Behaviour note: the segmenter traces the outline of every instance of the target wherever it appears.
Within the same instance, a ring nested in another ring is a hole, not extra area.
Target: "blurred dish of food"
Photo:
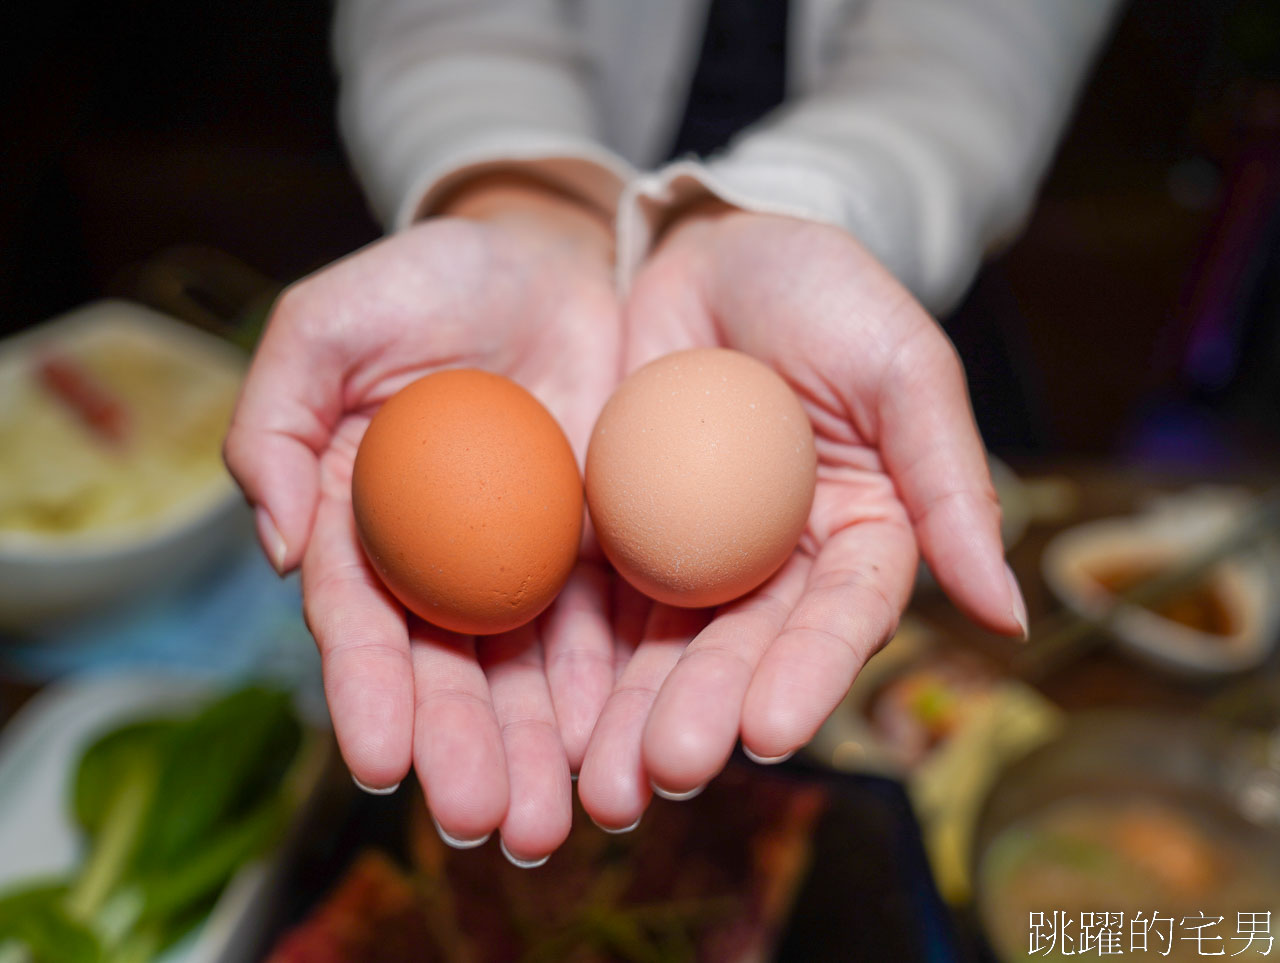
[[[1002,767],[1052,736],[1060,724],[1060,712],[1029,686],[1001,674],[997,667],[974,652],[946,643],[918,621],[907,617],[888,646],[865,665],[846,698],[819,731],[805,752],[822,763],[844,771],[870,772],[903,780],[920,823],[936,880],[943,896],[956,903],[966,898],[969,890],[969,851],[973,822],[987,789]]]
[[[29,627],[49,618],[73,615],[189,574],[244,537],[246,511],[220,459],[220,449],[245,366],[243,353],[211,336],[129,302],[102,300],[0,343],[0,626]]]
[[[1223,692],[1205,708],[1205,719],[1238,733],[1242,749],[1251,763],[1240,770],[1232,781],[1231,788],[1247,818],[1262,824],[1270,823],[1280,829],[1280,676],[1275,673],[1257,673]]]
[[[1005,720],[996,728],[1007,735],[1022,731],[1022,725],[1010,725],[1011,718],[1026,720],[1032,732],[1057,713],[1032,689],[1003,675],[997,666],[974,651],[947,643],[922,621],[906,615],[893,639],[863,667],[847,695],[808,746],[807,753],[821,762],[840,770],[866,772],[902,778],[911,775],[977,728],[984,728],[996,718]]]
[[[993,695],[998,679],[988,666],[971,653],[953,650],[938,652],[936,657],[903,668],[883,681],[862,707],[863,714],[886,751],[906,770],[912,770],[952,737],[986,705]]]
[[[501,856],[496,840],[474,851],[452,850],[442,842],[419,793],[414,794],[409,836],[410,866],[408,873],[374,850],[359,856],[343,880],[299,925],[279,940],[267,963],[442,961],[697,961],[730,963],[770,959],[814,858],[814,834],[831,801],[826,790],[730,766],[696,799],[678,804],[656,801],[633,832],[611,835],[600,830],[577,808],[571,834],[546,865],[533,871],[515,868]]]
[[[1149,951],[1173,960],[1202,958],[1193,930],[1184,929],[1184,919],[1224,919],[1212,932],[1223,939],[1205,946],[1241,950],[1241,943],[1231,943],[1240,914],[1280,914],[1280,838],[1275,829],[1249,821],[1231,789],[1243,761],[1231,736],[1212,727],[1178,718],[1166,719],[1119,713],[1102,713],[1073,720],[1060,737],[1010,768],[993,787],[979,825],[977,848],[978,911],[988,938],[1002,961],[1042,957],[1055,920],[1060,943],[1052,954],[1081,953],[1081,914],[1122,914],[1121,947],[1130,949],[1131,922],[1139,915],[1164,918],[1163,927],[1150,931]],[[1037,933],[1031,930],[1036,920],[1045,923]]]
[[[1124,604],[1111,620],[1109,630],[1123,648],[1146,661],[1183,674],[1215,675],[1241,671],[1262,663],[1275,644],[1280,615],[1274,559],[1265,548],[1234,554],[1216,563],[1202,577],[1147,605]],[[1102,619],[1116,597],[1173,568],[1228,535],[1247,509],[1248,501],[1235,494],[1210,490],[1162,500],[1140,515],[1085,523],[1060,534],[1048,545],[1042,557],[1042,571],[1051,590],[1074,613],[1087,618]]]
[[[267,920],[289,845],[297,839],[308,799],[314,795],[328,758],[329,741],[301,720],[288,693],[258,685],[220,693],[193,679],[167,675],[122,675],[64,683],[45,690],[23,708],[0,736],[0,959],[55,963],[143,963],[160,957],[167,963],[231,963],[249,958]]]

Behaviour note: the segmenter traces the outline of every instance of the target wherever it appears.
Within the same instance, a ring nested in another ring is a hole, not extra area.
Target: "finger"
[[[678,259],[660,254],[640,272],[631,291],[625,308],[623,345],[624,375],[663,355],[684,349],[716,344],[712,319],[690,268]]]
[[[482,844],[505,817],[509,796],[507,766],[499,724],[492,703],[488,682],[476,658],[475,640],[468,636],[458,636],[414,618],[412,656],[415,694],[414,763],[430,812],[445,842],[460,849]]]
[[[526,869],[541,864],[568,837],[571,821],[571,785],[568,762],[557,726],[538,641],[532,625],[511,632],[478,640],[478,649],[488,681],[505,753],[509,786],[509,804],[500,828],[503,849],[511,862]]]
[[[615,573],[612,578],[613,586],[611,597],[613,616],[614,650],[614,686],[620,680],[645,635],[645,631],[655,605],[654,601],[641,593]]]
[[[985,451],[974,422],[963,371],[957,354],[935,324],[923,315],[898,350],[881,387],[878,406],[879,445],[887,467],[908,510],[922,552],[939,583],[958,606],[982,625],[1008,635],[1026,635],[1027,615],[1019,587],[1004,560],[1000,529],[1000,507],[990,476]]]
[[[663,605],[653,606],[643,638],[624,669],[613,692],[603,710],[588,745],[578,781],[579,797],[587,813],[599,826],[616,831],[630,828],[639,820],[651,797],[651,786],[640,756],[643,730],[659,687],[679,658],[681,652],[706,621],[707,611],[678,609]]]
[[[574,355],[560,358],[563,363],[553,365],[538,379],[536,395],[556,417],[570,442],[580,465],[585,463],[585,455],[597,416],[620,379],[620,311],[613,290],[601,286],[578,284],[570,301],[556,306],[558,318],[554,323],[562,330],[571,331],[575,347]],[[524,357],[536,356],[537,347],[524,346]]]
[[[615,682],[613,639],[606,602],[610,588],[608,574],[597,566],[579,564],[544,619],[542,630],[546,677],[558,728],[571,771],[580,769],[591,733]]]
[[[224,462],[255,510],[260,541],[273,566],[283,574],[298,565],[304,554],[318,500],[319,485],[318,456],[327,446],[342,409],[338,391],[342,381],[338,358],[311,339],[299,337],[297,329],[307,310],[293,288],[280,298],[250,367],[223,448]]]
[[[811,560],[796,552],[781,571],[747,598],[723,609],[686,649],[658,692],[643,735],[643,764],[653,782],[671,792],[684,793],[703,785],[723,769],[738,739],[743,699],[755,670],[769,644],[778,636],[792,608],[801,596]]]
[[[787,755],[807,743],[845,694],[865,661],[889,639],[908,600],[916,565],[916,552],[911,535],[904,525],[886,521],[863,521],[839,530],[827,540],[809,572],[803,594],[787,618],[782,631],[763,654],[743,700],[741,733],[744,748],[761,759]]]
[[[305,617],[321,654],[326,696],[340,750],[355,779],[365,787],[384,790],[398,784],[410,769],[414,714],[412,677],[408,637],[402,607],[380,586],[357,542],[349,500],[325,499],[320,506],[301,574]]]

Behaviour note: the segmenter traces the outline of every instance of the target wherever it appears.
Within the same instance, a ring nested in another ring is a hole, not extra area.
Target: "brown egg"
[[[368,558],[390,591],[412,612],[439,626],[462,633],[487,634],[510,630],[535,618],[555,598],[575,563],[581,534],[583,501],[581,480],[573,452],[556,420],[528,391],[506,378],[479,370],[461,369],[437,372],[412,383],[390,398],[375,415],[360,445],[354,465],[352,491],[357,528]]]
[[[651,597],[674,606],[699,607],[725,603],[757,587],[779,568],[793,550],[806,525],[816,483],[816,453],[809,418],[787,384],[770,367],[742,353],[723,349],[696,349],[665,356],[636,371],[619,386],[596,422],[587,457],[586,486],[589,511],[603,550],[621,575]]]

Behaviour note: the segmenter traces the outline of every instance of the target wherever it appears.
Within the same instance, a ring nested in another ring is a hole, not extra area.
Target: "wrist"
[[[654,251],[684,234],[699,232],[731,215],[742,213],[741,209],[709,193],[704,193],[681,204],[667,212],[666,216],[656,225],[653,244]]]
[[[433,213],[437,216],[456,217],[503,225],[519,230],[534,230],[601,254],[612,264],[614,235],[612,222],[595,206],[537,177],[513,171],[490,172],[469,178],[447,193],[435,207]]]

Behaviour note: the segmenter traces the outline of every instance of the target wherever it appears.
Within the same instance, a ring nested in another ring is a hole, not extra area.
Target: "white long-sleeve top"
[[[707,191],[745,209],[797,216],[841,226],[859,239],[927,306],[938,312],[955,303],[990,246],[1012,235],[1028,211],[1082,77],[1120,0],[792,0],[786,103],[744,131],[715,157],[659,163],[680,122],[699,51],[708,0],[338,0],[333,43],[341,79],[340,124],[350,155],[376,214],[394,231],[423,216],[456,182],[488,169],[520,167],[615,216],[621,278],[643,261],[656,226],[671,207]]]

